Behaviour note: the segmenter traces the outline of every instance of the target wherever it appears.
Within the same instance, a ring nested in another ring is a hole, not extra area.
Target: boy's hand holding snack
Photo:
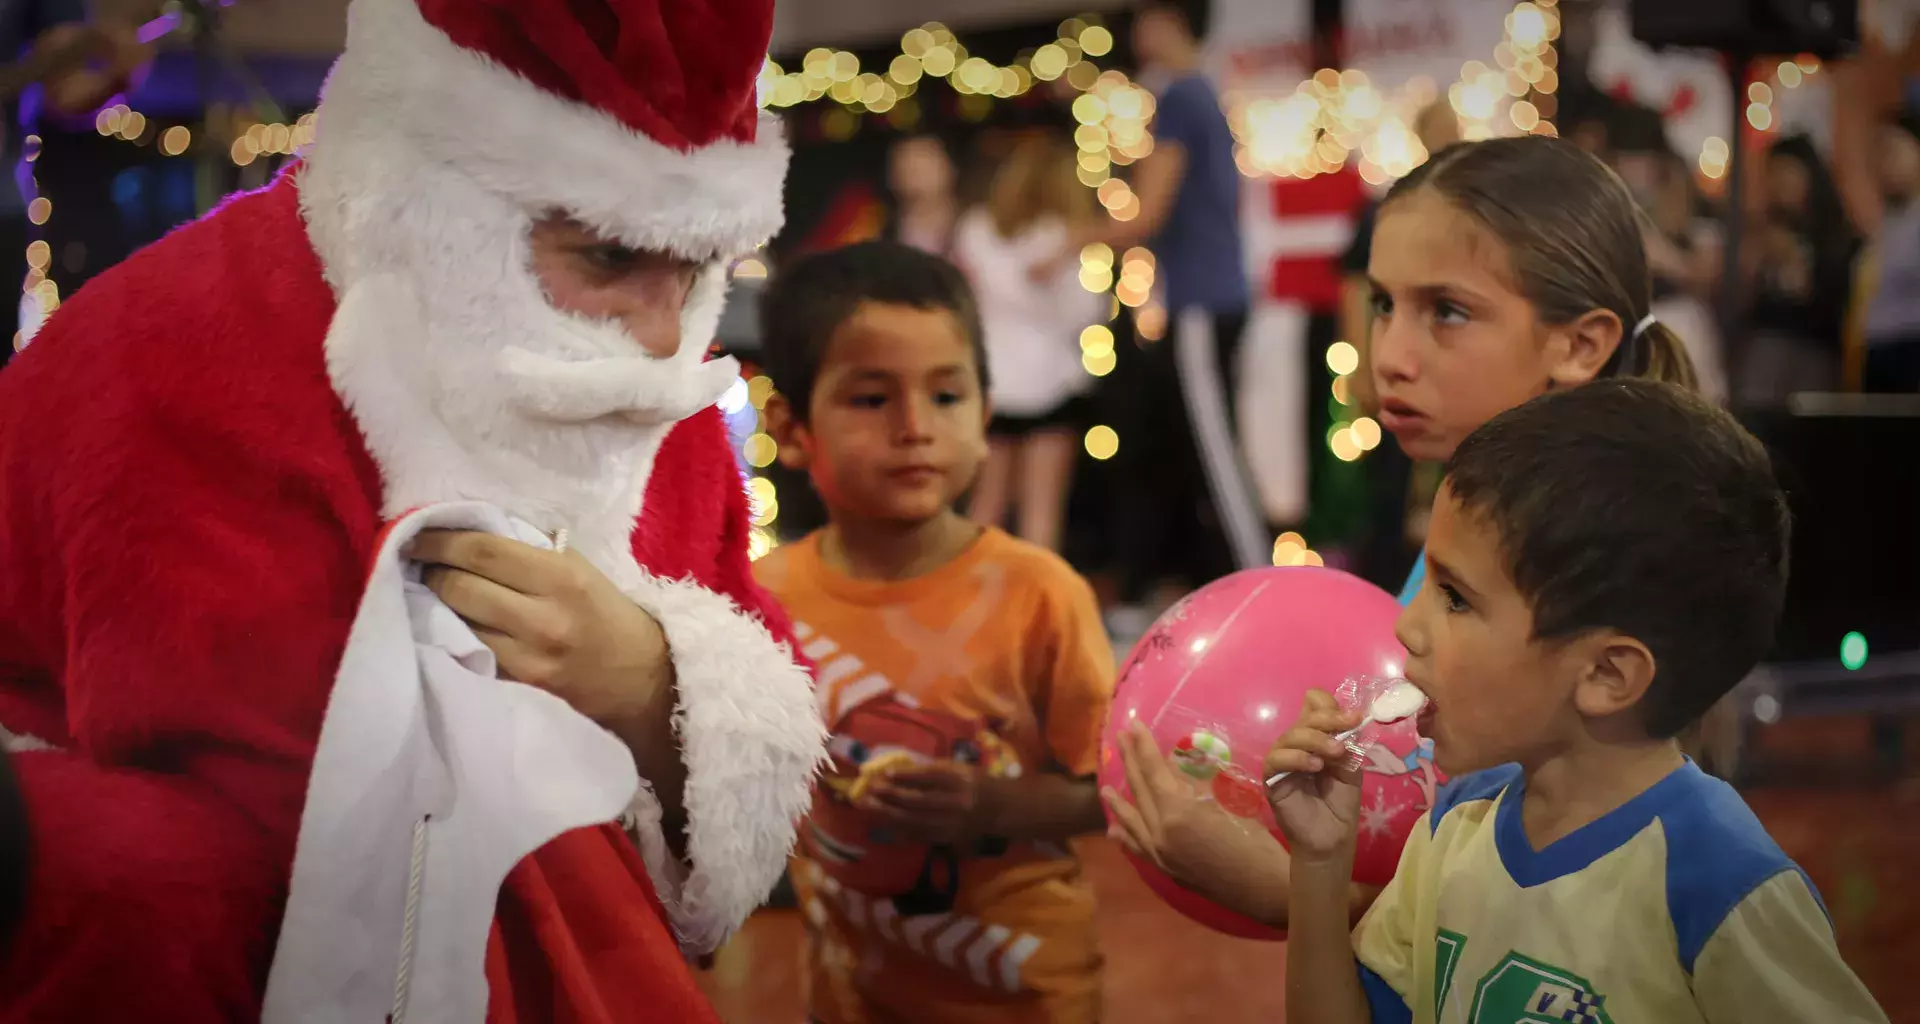
[[[952,761],[935,761],[899,767],[875,777],[865,788],[858,805],[863,809],[895,821],[915,838],[938,843],[953,843],[979,836],[984,818],[983,786],[980,773],[975,766]]]
[[[986,837],[1059,842],[1097,830],[1102,822],[1099,797],[1092,780],[1066,775],[1054,766],[1019,777],[992,777],[973,764],[944,760],[904,765],[874,776],[855,800],[856,806],[896,822],[911,838],[933,843],[962,844]]]
[[[1360,809],[1361,771],[1351,766],[1347,744],[1338,735],[1359,725],[1364,713],[1342,711],[1333,697],[1324,691],[1313,690],[1306,693],[1302,711],[1293,728],[1278,741],[1268,755],[1265,766],[1269,776],[1284,772],[1290,775],[1268,789],[1269,801],[1296,861],[1312,860],[1351,859]]]

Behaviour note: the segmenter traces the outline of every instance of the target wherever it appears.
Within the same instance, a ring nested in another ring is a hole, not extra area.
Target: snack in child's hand
[[[1403,720],[1420,712],[1427,702],[1425,694],[1416,686],[1404,680],[1398,680],[1382,693],[1372,700],[1367,717],[1374,723],[1389,724]]]
[[[876,754],[860,766],[859,774],[848,790],[848,799],[856,804],[862,800],[876,780],[882,779],[895,770],[915,765],[922,759],[911,752],[903,750],[892,750]]]

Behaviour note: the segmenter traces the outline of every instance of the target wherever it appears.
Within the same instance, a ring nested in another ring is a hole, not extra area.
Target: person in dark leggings
[[[1214,315],[1198,309],[1188,315],[1189,342],[1184,366],[1174,325],[1164,340],[1148,344],[1140,354],[1140,369],[1133,375],[1135,417],[1122,447],[1126,490],[1116,517],[1124,563],[1119,581],[1120,610],[1109,624],[1121,641],[1146,625],[1143,603],[1152,601],[1156,586],[1175,581],[1194,585],[1246,567],[1228,538],[1229,526],[1216,501],[1203,450],[1203,428],[1191,410],[1189,395],[1199,384],[1202,401],[1216,402],[1202,414],[1222,425],[1233,424],[1236,411],[1226,369],[1234,365],[1247,321],[1244,313]],[[1266,561],[1265,537],[1259,537],[1252,564]],[[1208,374],[1212,381],[1194,381],[1196,355],[1206,361],[1196,372]],[[1245,512],[1257,516],[1250,493],[1242,490]],[[1245,485],[1235,440],[1233,468]]]
[[[1138,10],[1133,30],[1133,46],[1143,65],[1142,82],[1156,91],[1155,150],[1135,167],[1130,184],[1141,205],[1137,218],[1105,225],[1098,239],[1116,248],[1144,244],[1153,250],[1169,316],[1165,340],[1144,347],[1140,417],[1125,442],[1140,460],[1120,516],[1121,549],[1129,560],[1121,584],[1122,603],[1137,604],[1167,575],[1198,583],[1230,570],[1269,563],[1271,537],[1255,496],[1234,425],[1233,377],[1251,300],[1240,231],[1240,176],[1234,160],[1234,142],[1213,84],[1200,72],[1200,46],[1208,27],[1209,5],[1202,0],[1151,0]],[[1172,540],[1194,544],[1185,573],[1167,571]]]

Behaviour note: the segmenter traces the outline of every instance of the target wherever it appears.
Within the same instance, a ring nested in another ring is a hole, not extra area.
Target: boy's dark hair
[[[1146,0],[1141,5],[1141,10],[1165,10],[1176,14],[1182,18],[1195,41],[1206,41],[1210,29],[1212,8],[1211,0]]]
[[[798,422],[809,420],[811,393],[832,335],[865,302],[905,305],[925,310],[949,310],[958,320],[974,354],[983,393],[991,382],[976,299],[963,274],[948,260],[902,244],[877,240],[803,257],[777,273],[761,300],[762,363],[775,388],[785,398]]]
[[[1460,444],[1447,467],[1447,488],[1460,507],[1483,517],[1497,529],[1509,573],[1532,607],[1535,637],[1564,640],[1594,629],[1611,629],[1639,639],[1656,658],[1656,675],[1641,705],[1648,733],[1665,739],[1679,733],[1743,678],[1768,650],[1782,609],[1787,572],[1790,514],[1765,449],[1728,414],[1678,386],[1642,379],[1606,380],[1549,394],[1495,417]]]

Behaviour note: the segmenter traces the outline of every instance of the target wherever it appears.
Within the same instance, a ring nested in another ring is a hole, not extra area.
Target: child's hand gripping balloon
[[[1131,803],[1111,786],[1101,792],[1113,822],[1108,834],[1134,855],[1212,902],[1274,928],[1286,927],[1286,852],[1265,829],[1248,828],[1246,821],[1229,814],[1204,786],[1198,786],[1163,754],[1144,723],[1136,719],[1120,732],[1116,745],[1133,799]]]

